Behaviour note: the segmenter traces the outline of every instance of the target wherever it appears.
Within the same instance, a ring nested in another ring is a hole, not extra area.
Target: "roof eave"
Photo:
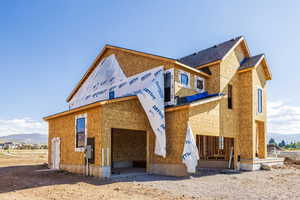
[[[99,106],[100,106],[112,103],[126,101],[134,99],[137,99],[137,96],[130,96],[126,97],[123,97],[109,100],[105,100],[96,102],[90,104],[75,108],[58,113],[44,117],[43,120],[48,121],[48,120],[63,116],[68,115],[73,113],[78,112],[89,109]]]

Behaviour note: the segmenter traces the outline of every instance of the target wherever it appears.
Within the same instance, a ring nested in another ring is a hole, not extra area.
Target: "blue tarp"
[[[184,98],[185,103],[188,103],[193,102],[198,100],[207,98],[212,97],[219,96],[223,95],[221,93],[209,94],[207,93],[209,92],[201,92],[203,93],[199,93],[194,95],[184,97],[185,99]]]

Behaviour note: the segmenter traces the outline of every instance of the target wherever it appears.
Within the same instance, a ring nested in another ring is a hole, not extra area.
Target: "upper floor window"
[[[80,115],[76,116],[75,123],[76,123],[75,138],[75,149],[78,150],[83,150],[84,146],[85,148],[86,140],[86,114],[82,114],[84,115]]]
[[[263,109],[262,106],[263,108],[262,101],[262,89],[260,88],[259,87],[257,92],[258,94],[258,113],[262,113]]]
[[[189,73],[182,71],[181,70],[180,75],[179,79],[180,77],[180,82],[182,86],[186,87],[190,87],[190,82],[189,84],[190,80],[189,81],[190,78]]]
[[[114,99],[115,98],[115,94],[114,90],[110,90],[112,91],[109,91],[109,99]]]
[[[232,90],[232,85],[228,85],[228,99],[227,97],[228,101],[228,109],[233,109],[233,104],[232,95],[233,97]]]
[[[199,92],[203,92],[204,90],[204,79],[200,77],[196,76],[195,77],[195,87]]]

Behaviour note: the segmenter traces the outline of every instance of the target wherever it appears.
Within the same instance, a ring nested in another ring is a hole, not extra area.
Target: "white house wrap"
[[[99,101],[121,97],[130,96],[137,96],[149,120],[151,126],[156,136],[155,150],[155,154],[165,157],[166,153],[165,119],[164,100],[164,75],[163,67],[158,67],[127,78],[120,67],[114,55],[111,55],[102,61],[84,83],[71,100],[69,106],[70,108],[74,108]]]
[[[122,70],[119,65],[114,54],[113,54],[102,60],[85,81],[76,93],[69,103],[70,109],[78,107],[92,103],[101,100],[107,99],[109,97],[106,95],[100,95],[92,96],[95,92],[100,90],[104,88],[107,88],[123,80],[126,80],[127,78]]]
[[[156,72],[156,76],[154,80],[143,89],[137,95],[146,113],[149,120],[151,126],[156,136],[155,151],[156,154],[165,157],[166,155],[166,147],[165,124],[165,120],[164,97],[164,84],[163,70],[161,69],[162,70]]]
[[[199,155],[198,151],[194,138],[191,127],[190,126],[188,122],[188,124],[185,141],[183,155],[182,154],[183,163],[186,165],[188,174],[189,173],[195,173],[196,171],[196,167],[199,159]]]

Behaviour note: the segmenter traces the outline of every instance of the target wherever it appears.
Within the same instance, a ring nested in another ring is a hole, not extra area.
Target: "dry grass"
[[[268,171],[264,171],[237,173],[225,173],[222,171],[201,171],[198,175],[191,178],[178,178],[162,176],[146,175],[108,180],[101,180],[98,178],[88,177],[62,172],[38,172],[37,170],[47,168],[43,164],[47,158],[47,152],[44,150],[22,151],[0,152],[0,200],[61,200],[78,199],[82,200],[103,199],[113,199],[117,200],[121,199],[164,199],[168,200],[175,199],[241,199],[249,200],[253,199],[300,199],[300,170],[290,165]]]

